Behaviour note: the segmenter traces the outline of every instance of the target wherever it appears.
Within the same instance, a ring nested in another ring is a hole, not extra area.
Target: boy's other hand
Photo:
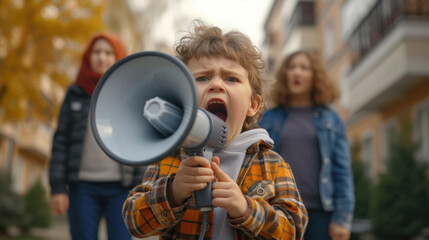
[[[214,178],[214,174],[211,168],[210,163],[206,158],[199,156],[193,156],[181,161],[178,170],[172,184],[173,201],[179,205],[183,203],[187,198],[191,197],[194,191],[200,190],[206,187],[208,182],[211,182]]]
[[[54,213],[62,215],[66,215],[66,213],[69,207],[69,202],[68,195],[64,193],[59,193],[57,194],[53,194],[51,197],[50,203],[51,209]]]
[[[219,162],[220,162],[218,157],[213,157],[212,168],[216,177],[217,181],[213,183],[212,188],[212,202],[213,206],[217,207],[221,207],[226,209],[230,217],[235,218],[239,218],[245,215],[247,208],[247,202],[236,182],[229,177],[225,172],[221,170],[219,166]]]

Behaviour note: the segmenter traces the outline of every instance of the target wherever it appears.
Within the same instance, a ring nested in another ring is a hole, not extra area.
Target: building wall
[[[335,54],[339,52],[343,46],[343,40],[341,36],[341,22],[339,21],[341,12],[341,7],[344,0],[339,0],[335,1],[333,0],[331,1],[316,1],[316,6],[318,3],[319,14],[317,17],[317,24],[319,36],[319,47],[321,56],[324,61],[326,61],[327,65],[333,63],[330,63]],[[329,25],[331,25],[333,32],[333,36],[327,36],[326,31]],[[326,49],[330,47],[332,48],[331,53]],[[327,41],[331,39],[333,41]]]
[[[429,78],[428,78],[408,90],[404,95],[387,104],[384,108],[379,111],[368,113],[360,117],[360,119],[348,125],[348,135],[350,143],[357,140],[362,140],[367,134],[373,134],[374,140],[374,155],[373,157],[375,161],[374,165],[375,169],[374,168],[375,173],[379,173],[382,169],[383,154],[382,153],[382,144],[384,140],[382,136],[383,127],[387,124],[393,123],[397,127],[402,117],[404,116],[410,119],[415,126],[415,113],[417,108],[423,103],[429,101]]]
[[[322,60],[331,79],[335,84],[340,94],[338,99],[333,103],[333,107],[336,109],[343,120],[347,118],[349,112],[344,106],[347,101],[349,101],[344,77],[348,72],[351,60],[350,54],[347,48],[346,42],[341,33],[342,29],[341,20],[341,8],[344,2],[343,0],[338,0],[336,1],[317,1],[318,17],[317,25],[318,31],[320,55],[320,59]],[[332,53],[328,54],[326,50],[328,38],[333,40]],[[331,24],[333,31],[331,32],[333,36],[328,37],[326,29],[329,24]]]
[[[304,49],[310,51],[314,52],[318,52],[318,45],[316,40],[318,36],[316,31],[315,31],[314,27],[310,26],[312,27],[303,26],[296,30],[290,35],[281,55],[284,56],[288,55],[295,51]]]
[[[372,138],[371,146],[370,163],[366,163],[366,167],[368,176],[375,179],[376,174],[380,168],[379,161],[377,161],[378,157],[380,154],[380,131],[382,124],[382,117],[380,113],[374,112],[376,113],[365,114],[360,120],[355,123],[351,125],[347,126],[347,128],[349,143],[351,145],[355,143],[359,143],[361,147],[361,159],[365,164],[367,156],[363,156],[365,155],[362,151],[364,147],[362,146],[367,138]]]

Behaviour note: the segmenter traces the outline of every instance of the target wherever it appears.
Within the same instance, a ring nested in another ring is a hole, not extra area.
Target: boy
[[[301,239],[307,223],[307,213],[296,187],[295,180],[289,167],[278,154],[270,150],[273,144],[266,131],[255,126],[264,109],[262,100],[263,86],[267,81],[264,71],[264,62],[261,55],[246,35],[235,31],[224,34],[218,27],[209,27],[197,22],[194,33],[190,33],[182,38],[175,48],[177,55],[188,67],[195,78],[199,99],[199,106],[215,114],[225,121],[228,128],[228,137],[225,145],[222,149],[214,151],[212,162],[200,156],[187,156],[183,150],[179,150],[174,154],[153,165],[149,166],[142,184],[133,189],[123,207],[124,220],[130,232],[137,237],[146,237],[152,235],[161,235],[159,239],[197,239],[203,229],[202,225],[203,213],[196,208],[193,192],[202,189],[210,182],[215,180],[212,185],[212,203],[214,210],[209,213],[207,230],[204,235],[205,239]]]

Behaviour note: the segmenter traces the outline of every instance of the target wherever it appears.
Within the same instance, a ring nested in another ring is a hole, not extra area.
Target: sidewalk
[[[35,228],[31,230],[32,235],[43,238],[46,240],[71,240],[69,232],[69,228],[66,216],[53,216],[52,219],[52,223],[51,227],[47,229]],[[99,233],[99,240],[107,240],[107,235],[105,222],[103,219],[100,224]],[[155,240],[159,238],[157,237],[150,237],[146,238],[143,239],[147,240]],[[136,240],[138,239],[136,238],[132,238]]]

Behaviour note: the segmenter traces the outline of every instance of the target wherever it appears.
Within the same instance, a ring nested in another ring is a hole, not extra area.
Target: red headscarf
[[[75,83],[78,85],[91,95],[92,95],[98,81],[103,74],[100,74],[92,71],[90,65],[90,57],[93,46],[96,40],[102,38],[107,40],[112,46],[114,50],[117,61],[126,56],[126,48],[124,44],[120,38],[116,35],[111,33],[100,33],[92,38],[83,55],[81,66]]]

